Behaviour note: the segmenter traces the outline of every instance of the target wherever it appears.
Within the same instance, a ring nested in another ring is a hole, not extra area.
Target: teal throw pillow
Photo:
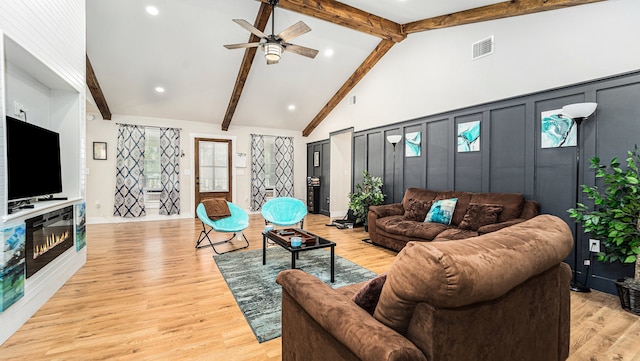
[[[424,222],[433,222],[448,225],[450,224],[455,208],[457,202],[457,198],[453,198],[449,199],[434,201],[430,209],[425,218]]]

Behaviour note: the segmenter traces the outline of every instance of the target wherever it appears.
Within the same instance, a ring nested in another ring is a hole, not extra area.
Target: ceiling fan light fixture
[[[279,61],[281,56],[282,51],[282,47],[277,43],[265,43],[263,47],[263,49],[265,53],[265,58],[269,61]]]

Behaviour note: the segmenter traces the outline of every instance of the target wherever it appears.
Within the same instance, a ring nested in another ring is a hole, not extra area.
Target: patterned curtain
[[[289,137],[276,137],[275,140],[276,178],[275,195],[279,197],[294,197],[293,156],[294,149],[293,146],[293,138]]]
[[[116,168],[116,183],[114,209],[114,216],[129,217],[138,217],[146,215],[144,201],[144,159],[145,137],[144,127],[132,125],[120,125],[118,133]]]
[[[179,170],[180,148],[180,130],[175,128],[160,128],[161,177],[161,188],[159,215],[167,215],[180,214]]]
[[[265,177],[264,136],[260,135],[251,134],[251,157],[252,161],[251,166],[251,211],[259,211],[264,203],[266,202]]]

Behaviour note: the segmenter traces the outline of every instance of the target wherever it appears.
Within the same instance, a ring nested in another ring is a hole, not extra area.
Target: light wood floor
[[[0,360],[281,360],[281,342],[279,338],[259,344],[255,338],[213,261],[211,248],[193,249],[201,226],[197,220],[175,220],[171,221],[92,225],[87,226],[87,262],[22,328],[0,347]],[[631,360],[640,361],[640,318],[621,310],[616,296],[598,292],[587,294],[572,294],[571,349],[570,360]],[[318,215],[308,215],[304,228],[337,242],[336,253],[377,273],[387,271],[395,256],[394,252],[361,242],[367,235],[362,229],[342,230],[325,226],[329,218]],[[251,227],[245,232],[251,243],[250,249],[260,249],[263,218],[251,215]]]

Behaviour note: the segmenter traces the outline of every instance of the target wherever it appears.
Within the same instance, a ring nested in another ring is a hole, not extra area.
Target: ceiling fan
[[[310,48],[289,43],[292,39],[308,32],[312,30],[304,22],[300,21],[286,29],[276,35],[274,33],[275,8],[279,0],[269,0],[268,2],[272,8],[272,24],[271,35],[267,35],[255,27],[245,20],[241,19],[233,19],[233,21],[260,38],[260,42],[245,43],[237,44],[223,45],[228,49],[248,48],[255,47],[261,47],[265,53],[265,57],[268,65],[278,63],[282,53],[285,50],[296,54],[308,57],[313,59],[317,55],[318,51]]]

